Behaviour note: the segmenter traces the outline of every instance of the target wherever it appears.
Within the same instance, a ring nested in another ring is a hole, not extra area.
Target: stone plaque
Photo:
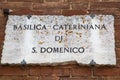
[[[114,32],[114,17],[111,15],[82,15],[72,16],[52,15],[41,15],[43,16],[37,15],[24,15],[20,16],[14,15],[8,15],[8,20],[6,25],[4,46],[3,47],[1,62],[3,64],[41,64],[39,65],[45,64],[49,65],[60,64],[75,62],[79,64],[90,65],[88,64],[108,65],[115,65],[116,63],[115,47]]]

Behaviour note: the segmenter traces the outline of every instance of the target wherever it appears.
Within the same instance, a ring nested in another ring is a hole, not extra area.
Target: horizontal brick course
[[[6,0],[9,2],[34,2],[43,3],[44,0]]]
[[[86,10],[63,10],[62,13],[62,15],[68,16],[77,15],[84,15],[88,13],[88,11]]]
[[[23,76],[28,74],[28,72],[27,68],[14,67],[4,66],[0,66],[0,75],[10,75],[8,76],[12,75],[16,76],[14,75],[18,76],[16,75]]]
[[[112,8],[120,8],[120,2],[93,2],[92,4],[91,2],[90,9],[100,9],[109,8],[107,9]]]
[[[50,3],[43,3],[41,4],[37,3],[33,3],[33,8],[34,10],[38,10],[51,9],[69,9],[70,5],[67,3],[60,3],[52,2]]]
[[[92,75],[91,68],[89,67],[81,67],[79,68],[73,68],[72,71],[71,75],[74,76],[91,76]]]
[[[4,8],[11,9],[31,9],[31,7],[32,3],[28,2],[1,2],[0,5],[0,9],[6,9]]]
[[[94,75],[97,76],[120,76],[120,68],[114,67],[98,67],[100,68],[95,68],[94,71]]]
[[[27,77],[20,76],[22,77],[14,76],[0,76],[0,80],[38,80],[38,77],[28,77],[26,76]]]

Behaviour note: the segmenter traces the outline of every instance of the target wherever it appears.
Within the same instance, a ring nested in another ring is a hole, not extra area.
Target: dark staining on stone
[[[95,16],[95,14],[91,14],[90,17],[93,19]]]
[[[29,20],[32,16],[33,15],[27,15],[27,17]]]

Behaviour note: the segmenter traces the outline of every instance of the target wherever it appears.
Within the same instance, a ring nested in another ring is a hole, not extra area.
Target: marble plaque
[[[5,39],[2,53],[1,64],[36,64],[45,65],[43,64],[49,65],[64,64],[73,62],[77,63],[81,65],[96,65],[94,64],[101,65],[116,65],[115,45],[114,30],[114,17],[111,15],[76,15],[72,16],[52,15],[24,15],[20,16],[16,15],[10,15],[9,14],[8,19],[6,26],[5,34]]]

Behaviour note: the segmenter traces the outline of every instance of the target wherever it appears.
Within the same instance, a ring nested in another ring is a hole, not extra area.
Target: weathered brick
[[[115,40],[116,42],[120,42],[120,36],[119,38],[120,32],[120,30],[115,30]]]
[[[90,9],[96,9],[101,10],[99,9],[104,9],[117,8],[119,9],[120,7],[120,2],[92,2],[90,6]]]
[[[75,15],[84,15],[88,13],[88,11],[86,10],[63,10],[62,13],[62,15],[68,16]]]
[[[53,75],[58,76],[69,76],[70,74],[70,69],[68,68],[54,68],[53,71]]]
[[[44,11],[43,9],[43,14],[46,15],[61,15],[61,10],[59,9],[45,9]]]
[[[9,2],[37,2],[41,3],[45,0],[6,0]]]
[[[94,78],[90,77],[85,77],[87,76],[83,77],[60,77],[60,80],[95,80]],[[103,80],[101,78],[100,80]],[[98,80],[100,79],[96,79],[97,80]]]
[[[92,75],[91,70],[91,68],[89,67],[82,67],[78,68],[73,68],[72,70],[72,74],[71,72],[72,76],[91,76]]]
[[[0,29],[6,28],[5,27],[5,25],[7,21],[6,17],[4,17],[4,15],[0,17],[0,25],[1,25]]]
[[[74,78],[70,78],[70,80],[94,80],[90,77],[74,77],[76,78],[72,77]]]
[[[120,17],[120,9],[119,9],[115,11],[115,15]]]
[[[67,3],[60,3],[53,2],[49,3],[41,3],[43,4],[35,3],[33,5],[33,9],[35,10],[39,10],[50,9],[54,9],[52,10],[57,9],[69,9],[69,4]]]
[[[116,48],[120,48],[120,42],[115,42],[115,46]]]
[[[120,48],[116,48],[116,58],[120,58]]]
[[[102,2],[120,2],[120,0],[102,0]]]
[[[90,80],[119,80],[120,78],[120,77],[109,77],[111,76],[107,77],[103,77],[102,76],[98,77],[95,77]]]
[[[94,71],[94,76],[120,76],[120,75],[119,71],[120,73],[120,68],[112,67],[97,67],[99,68],[95,68]]]
[[[120,19],[115,19],[115,28],[116,30],[120,30]]]
[[[120,80],[120,77],[107,77],[109,78],[105,78],[104,80]]]
[[[98,9],[94,10],[96,9],[90,10],[88,10],[90,14],[100,14],[104,15],[102,14],[107,15],[112,15],[116,18],[114,19],[120,19],[120,15],[119,14],[115,14],[119,11],[119,9],[115,9],[111,8],[113,9],[107,8],[109,9],[104,9],[100,8],[102,9]]]
[[[90,2],[102,2],[102,0],[90,0]]]
[[[0,38],[0,42],[3,42],[4,40],[5,33],[1,33]],[[3,30],[3,32],[4,32],[4,31]]]
[[[4,66],[0,66],[0,74],[1,76],[6,75],[15,75],[13,76],[18,75],[27,75],[28,74],[28,70],[26,68],[16,67]]]
[[[120,0],[89,0],[92,2],[120,2]]]
[[[116,25],[120,25],[119,21],[120,23],[120,19],[115,19],[115,23],[114,24]]]
[[[85,2],[89,3],[89,0],[65,0],[65,2],[69,2],[76,3],[80,3]]]
[[[98,14],[111,15],[115,15],[115,11],[119,9],[100,9],[98,10],[88,10],[90,14]]]
[[[71,80],[69,76],[67,77],[60,77],[60,79],[58,80]]]
[[[39,75],[46,76],[44,75],[48,76],[46,75],[52,75],[52,66],[51,68],[49,67],[31,67],[30,70],[30,75],[37,76],[41,76]]]
[[[114,15],[115,19],[120,19],[120,15]]]
[[[72,5],[72,9],[74,10],[76,10],[81,9],[79,10],[84,9],[88,9],[89,7],[89,3],[85,2],[81,3],[73,3]]]
[[[9,8],[10,9],[31,9],[31,7],[32,3],[28,2],[4,2],[0,3],[0,9],[8,8],[7,9]]]
[[[10,14],[13,15],[30,15],[28,14],[33,15],[42,15],[43,13],[43,11],[38,10],[40,11],[36,10],[24,9],[22,10],[15,10]]]
[[[2,9],[1,11],[0,9],[0,18],[4,16],[3,13]]]
[[[41,76],[40,75],[39,80],[59,80],[59,77],[55,76]]]
[[[38,77],[25,77],[21,76],[23,77],[11,76],[0,76],[0,80],[38,80]]]
[[[2,31],[0,33],[0,40],[3,41],[4,39],[5,33],[6,32]]]
[[[117,61],[117,65],[115,66],[120,67],[120,58],[118,58]]]
[[[5,2],[5,0],[0,0],[0,2]]]
[[[64,0],[44,0],[47,2],[64,2]]]

